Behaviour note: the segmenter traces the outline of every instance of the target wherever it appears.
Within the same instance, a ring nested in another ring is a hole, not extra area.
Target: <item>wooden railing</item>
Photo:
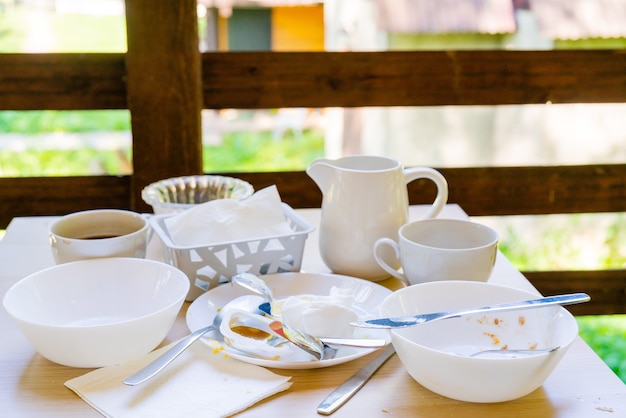
[[[150,182],[172,176],[202,173],[200,109],[242,108],[406,106],[529,104],[548,103],[626,103],[626,50],[556,51],[432,51],[428,52],[254,53],[200,53],[197,48],[196,0],[126,0],[128,52],[123,54],[0,54],[0,110],[81,109],[130,109],[132,122],[134,175],[128,176],[0,178],[0,227],[5,227],[14,216],[58,215],[88,208],[115,207],[145,211],[150,209],[140,198],[141,189]],[[461,205],[471,216],[569,213],[626,212],[626,163],[609,165],[530,167],[438,167],[450,182],[450,201]],[[594,301],[571,308],[577,314],[626,313],[626,270],[525,272],[532,282],[544,293],[587,291]],[[317,207],[321,201],[320,191],[303,172],[278,173],[234,173],[259,188],[276,183],[284,200],[294,207]],[[410,203],[424,203],[435,193],[425,181],[410,183]]]

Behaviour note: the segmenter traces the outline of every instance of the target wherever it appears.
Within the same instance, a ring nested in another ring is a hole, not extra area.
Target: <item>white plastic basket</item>
[[[315,229],[286,204],[282,203],[284,215],[294,233],[242,241],[222,242],[200,247],[176,245],[172,240],[163,221],[172,214],[153,215],[149,222],[163,244],[163,254],[166,262],[182,270],[189,277],[191,286],[186,300],[191,301],[196,299],[199,295],[223,282],[228,281],[233,275],[243,272],[249,272],[259,275],[281,272],[291,272],[300,270],[305,242],[308,234]]]

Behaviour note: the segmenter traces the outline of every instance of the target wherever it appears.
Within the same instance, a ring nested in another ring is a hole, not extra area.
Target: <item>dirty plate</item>
[[[374,318],[380,315],[379,307],[383,300],[392,292],[385,287],[369,281],[347,276],[328,274],[300,273],[280,273],[261,276],[272,290],[277,299],[303,294],[328,295],[332,287],[350,289],[354,297],[353,307],[360,319]],[[246,354],[224,344],[222,335],[218,332],[210,331],[201,340],[209,346],[214,346],[215,342],[224,347],[225,351],[232,357],[245,362],[266,367],[286,369],[308,369],[328,367],[348,362],[366,355],[377,349],[371,349],[348,347],[339,347],[336,358],[318,361],[312,360],[305,354],[296,353],[278,360],[270,360],[254,357]],[[196,299],[189,307],[186,318],[187,326],[192,332],[211,323],[218,310],[231,300],[249,292],[237,285],[225,284],[208,291]],[[359,329],[355,327],[354,338],[382,338],[390,342],[388,330]]]

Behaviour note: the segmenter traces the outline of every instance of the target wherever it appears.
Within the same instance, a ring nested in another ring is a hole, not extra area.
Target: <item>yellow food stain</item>
[[[529,346],[529,349],[533,350],[537,348],[538,343],[536,341],[535,343],[531,343]]]
[[[221,346],[217,346],[213,347],[213,353],[216,354],[217,354],[222,351],[225,350],[225,347],[220,345]]]
[[[225,347],[217,341],[213,339],[209,339],[209,346],[212,350],[213,354],[217,354],[223,350],[225,349]]]
[[[518,321],[519,325],[521,326],[525,325],[525,317],[523,316],[519,316]]]
[[[483,333],[483,334],[491,338],[494,345],[498,345],[500,344],[500,340],[499,337],[494,334],[486,332]]]
[[[230,329],[234,332],[245,337],[251,338],[253,339],[262,340],[270,338],[270,334],[264,331],[258,329],[245,326],[235,326]]]

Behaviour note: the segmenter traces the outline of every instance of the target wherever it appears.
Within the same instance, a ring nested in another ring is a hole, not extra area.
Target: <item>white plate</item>
[[[328,295],[332,287],[346,288],[351,289],[354,296],[354,308],[361,319],[379,317],[379,304],[392,292],[386,288],[373,282],[342,275],[306,273],[279,273],[261,276],[271,289],[276,299],[302,294]],[[310,369],[327,367],[344,363],[366,355],[377,350],[351,347],[338,347],[336,358],[318,361],[305,359],[301,356],[285,357],[280,360],[270,360],[253,357],[232,348],[223,343],[223,336],[218,332],[211,331],[200,339],[207,344],[211,344],[211,340],[217,340],[232,357],[245,362],[266,367],[286,369]],[[186,317],[187,325],[191,332],[211,324],[218,310],[234,298],[251,293],[238,285],[224,284],[208,291],[199,297],[189,306]],[[355,328],[354,338],[384,338],[389,344],[390,338],[388,331],[363,328]]]

